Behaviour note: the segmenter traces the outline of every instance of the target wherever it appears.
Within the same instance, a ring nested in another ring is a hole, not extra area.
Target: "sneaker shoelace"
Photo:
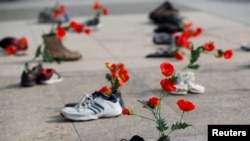
[[[91,106],[94,102],[94,100],[98,95],[94,93],[95,94],[85,94],[82,98],[80,102],[75,106],[75,109],[79,110],[77,111],[82,111],[87,108],[90,107],[91,107]]]

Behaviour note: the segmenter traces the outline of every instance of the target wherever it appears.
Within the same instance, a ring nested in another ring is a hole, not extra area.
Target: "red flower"
[[[74,21],[71,21],[69,25],[70,25],[70,27],[74,29],[77,33],[81,33],[83,31],[84,27],[83,25],[78,23]]]
[[[12,45],[10,45],[6,47],[5,50],[7,54],[10,54],[15,55],[17,51],[15,47]]]
[[[88,28],[83,31],[87,34],[85,35],[88,35],[88,37],[91,33],[91,29]]]
[[[54,72],[54,70],[52,69],[43,69],[42,72],[43,75],[47,76],[51,76]]]
[[[175,71],[174,67],[173,66],[173,65],[168,62],[165,62],[161,64],[160,67],[161,70],[163,75],[168,77],[169,76],[173,75],[173,74]]]
[[[122,110],[122,114],[125,115],[133,115],[133,111],[127,108],[125,108]]]
[[[174,55],[174,57],[178,60],[183,60],[184,58],[183,54],[181,53],[183,52],[177,51]]]
[[[174,82],[172,80],[168,79],[163,79],[163,81],[162,79],[160,83],[164,91],[165,90],[167,92],[175,91],[178,89],[174,86]]]
[[[148,106],[152,107],[150,108],[155,108],[159,106],[160,102],[160,99],[157,97],[154,97],[150,98],[147,102]]]
[[[109,95],[112,93],[112,89],[111,91],[110,87],[106,86],[103,86],[99,91],[104,94]]]
[[[96,1],[93,5],[93,9],[96,10],[100,9],[102,6],[100,2],[98,1]]]
[[[191,102],[187,100],[183,99],[179,99],[181,100],[178,100],[176,104],[179,106],[179,109],[184,111],[185,112],[191,111],[195,109],[195,105]]]
[[[107,16],[108,14],[109,13],[107,8],[103,8],[103,11],[102,12],[104,16]]]
[[[60,16],[61,14],[61,13],[60,9],[55,9],[53,13],[54,17],[56,17],[56,18]]]
[[[215,45],[211,42],[207,43],[207,41],[204,45],[204,49],[205,51],[209,51],[209,52],[214,50],[215,49]]]
[[[227,59],[231,59],[233,55],[233,54],[232,50],[226,50],[223,55],[224,55],[224,58]]]
[[[196,37],[202,33],[203,29],[200,27],[199,27],[193,32],[193,36]]]
[[[58,26],[57,29],[57,36],[60,40],[61,39],[65,36],[66,33],[63,27]]]

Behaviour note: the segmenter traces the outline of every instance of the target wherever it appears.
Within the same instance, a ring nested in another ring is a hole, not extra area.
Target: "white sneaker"
[[[169,93],[171,94],[180,95],[184,95],[187,94],[188,90],[188,86],[185,82],[185,78],[181,75],[179,74],[181,73],[177,74],[178,78],[177,80],[177,84],[175,84],[175,85],[177,89],[177,91],[173,91]]]
[[[105,117],[115,117],[121,115],[122,111],[122,109],[120,105],[119,100],[113,93],[109,98],[107,98],[103,96],[94,97],[91,95],[86,95],[82,100],[82,101],[75,106],[73,107],[65,107],[61,110],[61,114],[66,118],[70,120],[77,121],[83,121],[92,120]]]
[[[188,87],[188,91],[191,93],[200,94],[200,93],[204,93],[205,91],[205,87],[199,84],[195,83],[195,76],[194,72],[181,72],[179,76],[180,77],[182,77],[185,81],[185,85],[186,83]]]

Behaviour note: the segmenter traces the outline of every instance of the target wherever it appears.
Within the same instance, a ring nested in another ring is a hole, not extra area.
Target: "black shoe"
[[[171,34],[175,32],[182,32],[184,30],[183,26],[179,25],[181,24],[176,24],[164,23],[166,24],[162,24],[157,27],[154,31],[156,33],[167,33]]]
[[[18,40],[16,38],[12,37],[6,37],[0,40],[0,47],[4,48],[4,49],[8,46],[14,43],[13,42],[14,40]]]
[[[172,42],[172,35],[168,33],[156,33],[153,38],[153,42],[158,45],[162,45],[166,44],[170,45]]]
[[[37,79],[40,74],[41,74],[42,70],[43,69],[41,64],[38,65],[34,67],[30,70],[24,71],[23,72],[21,76],[21,86],[25,87],[29,87],[35,85],[37,83]]]
[[[166,1],[164,2],[160,5],[154,9],[154,10],[149,13],[149,18],[152,20],[154,20],[155,17],[160,14],[169,14],[178,13],[179,10],[175,8],[174,7],[170,2]]]
[[[93,18],[95,19],[87,20],[87,21],[83,23],[84,27],[89,28],[93,30],[96,29],[101,28],[101,24],[99,19],[97,18]]]
[[[174,57],[174,53],[171,53],[167,51],[162,51],[164,52],[157,52],[146,55],[146,58],[173,58]]]

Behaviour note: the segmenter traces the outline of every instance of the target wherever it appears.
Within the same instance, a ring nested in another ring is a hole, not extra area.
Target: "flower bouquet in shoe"
[[[110,82],[110,86],[106,86],[106,85],[100,88],[99,91],[94,92],[92,95],[96,96],[100,95],[100,94],[104,97],[108,97],[113,94],[119,99],[119,104],[120,102],[121,107],[124,107],[124,102],[121,93],[119,89],[120,88],[129,80],[129,74],[127,70],[124,65],[124,64],[121,63],[117,64],[112,63],[108,62],[106,62],[105,65],[109,70],[109,73],[106,73],[106,76],[105,76],[107,80],[108,81]],[[79,103],[68,103],[64,105],[66,106],[64,107],[73,107]],[[97,93],[98,95],[96,95]]]
[[[15,55],[19,56],[21,55],[25,55],[25,52],[28,48],[28,39],[24,36],[20,38],[17,38],[9,36],[10,37],[4,37],[4,38],[0,40],[0,46],[7,55]]]
[[[91,94],[85,94],[79,103],[78,103],[73,106],[65,106],[60,112],[61,115],[66,119],[73,121],[84,121],[95,120],[101,118],[110,118],[119,116],[122,112],[122,108],[119,102],[119,98],[114,94],[112,93],[109,95],[108,96],[99,91],[98,91]]]
[[[161,93],[160,93],[159,97],[155,96],[151,97],[147,100],[137,100],[142,106],[144,108],[148,110],[152,113],[153,117],[147,117],[140,114],[138,114],[131,109],[127,108],[123,108],[122,114],[127,115],[128,115],[140,117],[151,122],[155,122],[156,126],[156,130],[158,130],[159,134],[157,141],[170,141],[170,134],[178,130],[185,129],[192,125],[183,121],[184,114],[191,111],[195,109],[195,105],[190,101],[185,99],[179,99],[176,103],[179,108],[182,112],[182,113],[179,120],[174,123],[170,125],[164,117],[161,110],[162,110],[164,95],[169,92],[176,91],[177,89],[175,86],[176,83],[178,78],[175,74],[175,69],[172,64],[168,62],[163,62],[160,66],[163,76],[164,74],[164,80],[163,78],[160,82],[162,89]]]
[[[121,92],[120,93],[120,88],[128,81],[130,77],[128,71],[123,63],[118,63],[118,64],[107,62],[105,64],[108,69],[109,69],[109,73],[106,73],[106,78],[110,83],[110,88],[112,93],[113,93],[119,98],[121,106],[124,107],[124,103]]]
[[[91,30],[88,28],[84,28],[84,26],[72,20],[72,21],[69,22],[65,24],[63,24],[60,22],[59,22],[55,25],[53,25],[49,33],[45,33],[42,35],[43,41],[43,43],[38,46],[34,57],[31,61],[32,61],[40,57],[42,57],[43,61],[46,62],[55,62],[59,63],[63,61],[75,61],[81,59],[82,57],[81,53],[77,51],[73,51],[69,49],[65,46],[63,45],[62,41],[65,36],[67,31],[69,30],[73,30],[74,32],[78,34],[83,33],[87,35],[88,37],[91,33]]]
[[[186,32],[184,32],[178,36],[175,37],[176,41],[174,46],[176,46],[174,49],[174,57],[178,60],[184,60],[186,55],[188,56],[189,62],[177,75],[179,76],[178,82],[175,87],[178,87],[178,91],[172,92],[172,94],[187,94],[187,92],[200,94],[205,92],[205,87],[196,83],[195,82],[195,76],[194,72],[186,71],[187,70],[195,70],[199,69],[200,65],[197,63],[199,58],[202,54],[211,55],[217,58],[224,58],[227,60],[231,59],[233,55],[233,53],[231,49],[221,50],[223,49],[216,49],[214,43],[212,42],[205,42],[204,44],[197,47],[194,47],[193,43],[189,41],[190,34],[191,35],[195,35],[197,34]]]
[[[103,14],[103,16],[107,16],[108,14],[108,9],[102,5],[99,1],[95,1],[95,2],[92,7],[95,12],[95,14],[93,18],[85,21],[83,24],[85,27],[92,29],[90,30],[96,30],[102,27],[101,20],[100,22],[100,18]]]
[[[56,4],[55,6],[51,7],[47,7],[45,8],[39,13],[38,18],[38,22],[41,23],[54,23],[63,22],[61,23],[69,22],[70,18],[69,14],[67,12],[66,6],[63,4]]]
[[[21,81],[20,85],[23,87],[30,87],[35,85],[36,84],[52,84],[60,82],[63,80],[62,76],[56,71],[52,68],[43,68],[42,63],[39,63],[31,69],[30,68],[29,64],[26,64],[24,71],[22,73],[21,77]]]

